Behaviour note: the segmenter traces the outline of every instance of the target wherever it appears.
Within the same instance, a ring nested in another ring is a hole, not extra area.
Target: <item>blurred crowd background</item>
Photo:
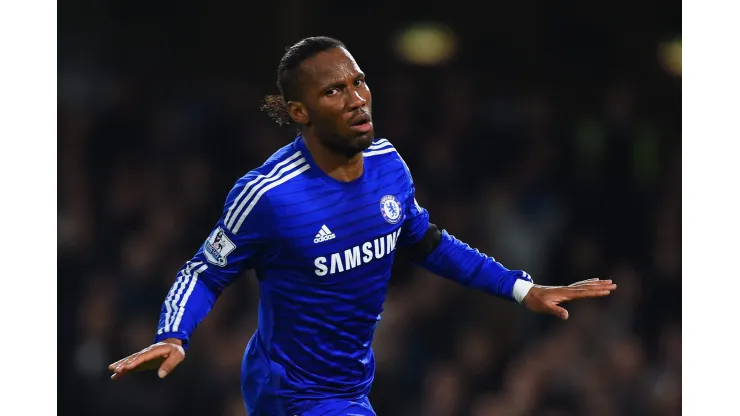
[[[294,138],[294,130],[276,125],[259,109],[263,95],[276,93],[275,70],[285,48],[305,36],[328,35],[344,40],[366,74],[373,94],[376,133],[394,143],[414,173],[420,203],[430,210],[432,221],[511,268],[526,269],[539,284],[560,285],[592,277],[613,278],[620,287],[610,298],[567,305],[572,318],[564,323],[464,288],[411,266],[398,254],[384,315],[374,340],[378,372],[370,398],[379,416],[598,415],[677,415],[681,413],[681,143],[680,3],[652,2],[520,1],[477,5],[469,0],[436,6],[426,2],[279,0],[258,5],[239,1],[169,2],[73,0],[59,4],[58,124],[59,156],[58,244],[59,258],[59,411],[79,415],[245,415],[238,378],[244,349],[256,326],[257,284],[251,271],[226,291],[195,334],[186,362],[163,382],[152,373],[137,373],[112,383],[106,364],[152,343],[161,304],[180,266],[199,248],[219,216],[233,182]]]

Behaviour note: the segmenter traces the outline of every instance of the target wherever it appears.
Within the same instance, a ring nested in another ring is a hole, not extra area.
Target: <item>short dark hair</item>
[[[300,92],[298,81],[298,68],[303,61],[310,58],[319,53],[329,49],[337,47],[346,48],[342,42],[334,38],[322,36],[304,38],[287,49],[280,62],[277,71],[277,85],[280,95],[267,95],[263,104],[260,109],[267,112],[270,117],[280,125],[291,124],[292,120],[289,115],[286,102],[299,98]]]

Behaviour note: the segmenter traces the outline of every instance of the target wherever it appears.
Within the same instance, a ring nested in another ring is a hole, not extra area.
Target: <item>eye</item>
[[[336,95],[339,91],[339,89],[337,88],[330,88],[332,89],[328,89],[325,93],[326,96],[331,96]]]
[[[365,84],[365,80],[361,78],[359,78],[354,81],[355,87],[359,87]]]

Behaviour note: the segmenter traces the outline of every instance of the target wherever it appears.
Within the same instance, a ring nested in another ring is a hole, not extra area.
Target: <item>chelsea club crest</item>
[[[399,222],[402,216],[402,210],[401,205],[399,201],[395,196],[391,195],[386,195],[381,199],[380,204],[380,210],[383,217],[387,222],[391,224],[395,224]]]

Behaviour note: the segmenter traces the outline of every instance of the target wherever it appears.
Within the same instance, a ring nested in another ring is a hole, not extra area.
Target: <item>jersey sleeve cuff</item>
[[[525,296],[527,295],[529,291],[534,285],[531,281],[519,279],[517,279],[513,287],[513,296],[517,303],[521,304]]]
[[[156,335],[154,339],[154,343],[158,343],[170,338],[177,339],[181,340],[183,349],[187,351],[188,346],[189,342],[189,338],[181,333],[177,332],[164,332],[164,333]]]

